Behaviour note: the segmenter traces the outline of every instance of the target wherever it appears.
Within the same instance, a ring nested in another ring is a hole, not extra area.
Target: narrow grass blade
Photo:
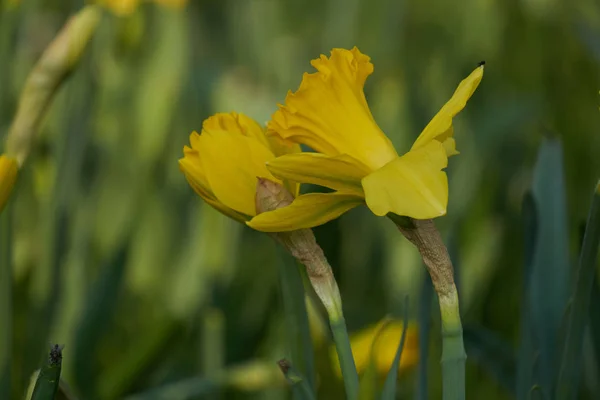
[[[0,398],[11,398],[11,371],[13,340],[13,328],[12,301],[13,293],[12,289],[13,281],[12,271],[11,232],[11,208],[10,203],[0,215],[0,325],[2,328],[0,330]]]
[[[314,393],[316,387],[315,382],[314,351],[310,333],[308,317],[305,300],[305,293],[302,275],[306,273],[304,267],[297,262],[279,246],[278,247],[281,256],[280,269],[280,278],[282,295],[286,321],[286,333],[288,340],[291,361],[306,378],[306,383]]]
[[[429,348],[429,338],[431,327],[431,310],[433,298],[433,288],[431,278],[429,274],[425,272],[420,294],[418,313],[419,339],[418,379],[415,398],[417,400],[424,400],[428,399],[428,370]]]
[[[528,293],[531,306],[530,313],[531,325],[536,343],[539,347],[539,377],[537,382],[544,397],[549,398],[557,376],[558,367],[557,362],[560,358],[560,351],[558,333],[563,323],[570,286],[570,274],[565,181],[563,171],[563,152],[561,142],[557,139],[548,138],[544,140],[539,151],[534,173],[532,190],[538,213],[538,232]]]
[[[599,284],[598,273],[596,273],[591,293],[590,306],[588,310],[588,314],[590,319],[590,328],[591,338],[593,343],[593,347],[595,352],[595,360],[598,366],[600,363],[600,314],[598,311],[600,308],[600,289]]]
[[[465,343],[465,347],[470,360],[475,362],[491,375],[495,381],[502,385],[507,392],[514,396],[516,385],[516,359],[514,350],[509,343],[506,342],[495,333],[479,326],[466,326],[463,332],[463,336]]]
[[[403,330],[399,345],[396,352],[394,360],[390,369],[388,372],[381,395],[381,400],[394,400],[396,397],[396,390],[400,360],[404,346],[408,327],[408,296],[405,300],[403,322]]]
[[[98,374],[95,354],[101,338],[110,327],[111,318],[118,303],[118,295],[122,285],[127,257],[127,243],[124,243],[120,250],[103,266],[101,274],[91,289],[82,314],[82,319],[78,324],[74,346],[74,354],[73,358],[74,368],[74,384],[84,398],[94,397],[97,392],[97,384]]]
[[[598,252],[600,241],[600,181],[596,187],[592,200],[592,204],[588,216],[588,220],[576,274],[575,285],[571,300],[571,309],[568,320],[566,339],[563,345],[563,351],[556,389],[556,398],[561,400],[576,399],[577,395],[582,358],[582,347],[584,331],[587,321],[594,278],[596,271]]]
[[[359,390],[359,383],[358,376],[347,329],[345,319],[342,317],[336,320],[330,319],[330,325],[339,361],[346,392],[346,396],[349,400],[353,400],[357,399]]]
[[[53,345],[50,350],[48,360],[41,369],[38,375],[31,399],[32,400],[54,400],[59,385],[62,362],[62,346],[57,345]]]
[[[290,384],[295,398],[301,400],[316,400],[314,393],[308,384],[305,378],[291,365],[289,361],[283,359],[278,362],[279,369],[280,368],[289,384]]]
[[[531,303],[528,295],[529,291],[529,284],[533,267],[533,262],[537,232],[538,217],[535,202],[531,193],[526,193],[523,200],[522,207],[523,230],[524,242],[524,265],[522,278],[523,282],[522,301],[520,321],[520,336],[517,366],[516,389],[516,398],[519,400],[528,400],[530,391],[534,384],[534,346],[532,322],[530,315]]]

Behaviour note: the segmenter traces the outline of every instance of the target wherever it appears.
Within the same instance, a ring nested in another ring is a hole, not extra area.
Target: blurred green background
[[[470,399],[515,399],[516,360],[523,317],[530,293],[544,304],[564,295],[577,254],[593,188],[600,176],[600,3],[596,0],[465,0],[459,3],[439,0],[191,0],[183,10],[171,10],[152,3],[142,4],[134,14],[119,18],[107,12],[81,65],[62,88],[48,112],[31,156],[22,170],[12,203],[3,218],[11,220],[12,292],[2,296],[1,331],[0,361],[10,359],[10,366],[0,364],[0,382],[10,382],[10,393],[0,393],[0,398],[22,398],[34,370],[45,360],[49,342],[65,344],[62,376],[80,399],[115,399],[171,385],[166,398],[288,399],[289,394],[274,362],[287,354],[277,263],[283,262],[271,238],[234,223],[202,203],[185,181],[176,164],[190,133],[214,112],[238,111],[265,123],[289,90],[296,89],[311,60],[335,47],[357,47],[371,57],[376,69],[367,82],[366,94],[376,120],[401,152],[408,150],[415,137],[481,59],[487,61],[484,79],[466,108],[455,121],[455,135],[460,155],[449,160],[450,198],[447,216],[438,220],[457,269],[467,349],[467,392]],[[422,363],[401,374],[399,398],[441,398],[439,313],[418,254],[386,218],[376,218],[364,206],[314,230],[332,265],[341,289],[348,328],[353,333],[390,314],[401,314],[405,295],[410,297],[410,316],[422,323]],[[4,0],[0,9],[0,136],[9,128],[26,75],[68,16],[83,7],[84,1],[23,0],[18,4]],[[542,210],[561,230],[547,245],[562,252],[563,259],[549,258],[554,267],[540,272],[549,283],[537,292],[524,286],[527,247],[521,201],[536,179],[559,188],[538,191],[537,200],[552,205]],[[580,398],[598,398],[600,391],[600,342],[592,327],[585,334]],[[318,352],[320,398],[341,398],[343,385],[332,373],[327,352]],[[536,156],[544,139],[552,156],[551,167]]]

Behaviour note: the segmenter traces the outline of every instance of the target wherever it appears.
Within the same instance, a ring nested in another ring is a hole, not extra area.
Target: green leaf
[[[523,283],[522,303],[520,321],[520,337],[517,366],[516,397],[520,400],[529,400],[531,388],[534,386],[534,342],[531,316],[531,307],[528,295],[534,256],[538,225],[538,219],[536,207],[532,194],[529,192],[525,194],[522,205],[523,230],[525,255],[523,273],[522,277]]]
[[[405,302],[402,334],[399,345],[397,349],[395,357],[391,367],[388,372],[380,398],[383,400],[393,400],[396,396],[396,390],[399,366],[400,361],[406,338],[408,323],[408,297],[406,297]]]
[[[300,264],[280,246],[277,246],[281,255],[280,270],[281,291],[282,295],[286,321],[286,335],[289,346],[291,363],[296,366],[303,376],[306,377],[306,383],[314,393],[316,389],[315,380],[314,351],[310,333],[309,324],[305,300],[305,292],[303,282],[303,277],[306,273],[305,267]]]
[[[104,334],[109,330],[112,316],[118,304],[118,297],[122,284],[125,272],[125,266],[127,258],[127,248],[125,243],[121,248],[103,267],[100,275],[97,279],[88,296],[81,320],[77,326],[73,362],[75,366],[74,371],[74,382],[78,390],[82,393],[82,397],[92,397],[96,393],[98,374],[95,355],[98,349],[99,343]]]
[[[428,378],[429,340],[431,325],[431,310],[433,298],[433,288],[431,278],[429,274],[425,272],[421,288],[418,311],[419,343],[418,378],[416,400],[424,400],[428,399],[428,389],[429,385]]]
[[[556,388],[556,398],[563,400],[576,399],[582,360],[582,344],[584,340],[584,331],[587,321],[595,275],[600,241],[600,181],[596,187],[592,200],[592,204],[588,216],[588,220],[583,242],[576,274],[574,290],[571,297],[571,305],[568,319],[566,337],[565,342],[562,347],[562,358]]]
[[[465,326],[463,333],[463,338],[465,343],[465,347],[470,360],[475,362],[485,370],[500,384],[510,393],[514,395],[516,380],[515,372],[516,368],[515,352],[511,345],[495,333],[481,326]]]
[[[563,171],[563,156],[562,145],[558,139],[549,138],[544,140],[540,149],[534,172],[532,193],[538,212],[538,232],[533,259],[533,264],[529,289],[530,315],[533,336],[539,352],[539,376],[535,378],[544,397],[549,398],[555,381],[559,356],[558,335],[564,317],[567,301],[570,277],[566,204],[566,192]]]
[[[13,284],[12,267],[12,255],[11,246],[12,242],[11,229],[12,206],[9,204],[0,215],[0,325],[2,328],[0,330],[0,398],[11,398],[11,372],[13,340],[13,316],[12,312],[13,302],[13,292],[12,288]]]
[[[62,362],[62,347],[56,344],[51,347],[47,361],[41,369],[38,375],[31,399],[32,400],[54,400],[59,385]]]
[[[294,397],[299,400],[315,400],[316,398],[308,384],[308,383],[301,373],[294,368],[289,361],[283,359],[278,362],[278,365],[283,373],[286,379],[291,386]]]

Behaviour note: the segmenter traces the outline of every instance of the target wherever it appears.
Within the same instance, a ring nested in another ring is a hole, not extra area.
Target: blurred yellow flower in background
[[[7,202],[16,181],[18,169],[18,165],[16,160],[12,158],[5,155],[0,155],[0,212],[2,211]]]
[[[401,338],[404,325],[402,321],[394,320],[384,320],[351,335],[350,339],[353,357],[355,361],[357,370],[359,374],[363,373],[367,368],[372,359],[374,363],[377,371],[381,375],[387,374],[394,360]],[[399,373],[417,364],[419,355],[418,350],[418,326],[414,323],[410,321],[407,330],[406,337],[402,354],[400,360]],[[335,347],[331,346],[329,351],[332,364],[337,375],[341,378],[341,372]]]
[[[277,156],[300,151],[299,145],[288,146],[279,142],[277,138],[268,138],[265,134],[265,129],[252,119],[242,114],[234,113],[219,113],[205,120],[200,134],[193,132],[190,136],[190,146],[184,146],[184,157],[179,160],[179,166],[192,188],[209,204],[222,213],[241,222],[247,221],[256,214],[255,197],[258,177],[266,178],[284,185],[293,195],[297,195],[298,184],[291,182],[283,182],[272,175],[266,168],[266,162],[272,160]]]
[[[297,93],[289,92],[283,105],[274,114],[268,125],[268,134],[290,142],[305,144],[318,153],[300,153],[283,156],[268,162],[268,168],[276,177],[324,186],[337,191],[321,196],[333,196],[328,202],[327,217],[320,220],[325,222],[335,218],[349,209],[365,202],[374,214],[381,216],[392,213],[417,219],[426,219],[445,215],[448,197],[447,176],[443,170],[447,165],[448,157],[457,154],[453,133],[452,118],[462,110],[482,79],[483,65],[479,66],[461,82],[451,98],[424,129],[408,153],[399,156],[391,142],[378,126],[370,111],[363,90],[366,79],[374,70],[369,57],[363,54],[355,47],[351,50],[333,49],[329,58],[323,55],[310,63],[319,71],[312,74],[305,73]],[[303,211],[297,204],[305,201],[301,195],[290,206],[257,216],[248,224],[256,229],[266,231],[280,231],[286,228],[282,222],[298,218],[293,215]],[[316,221],[306,218],[291,229],[296,229],[316,226]],[[345,201],[336,201],[335,196]]]
[[[131,15],[144,0],[99,0],[99,4],[101,4],[110,9],[114,14],[121,16]],[[152,1],[160,5],[173,8],[183,8],[187,4],[188,0],[145,0],[148,1]]]

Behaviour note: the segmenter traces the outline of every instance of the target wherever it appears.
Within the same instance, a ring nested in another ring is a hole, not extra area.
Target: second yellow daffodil
[[[355,48],[351,50],[333,49],[330,57],[323,56],[311,62],[318,72],[311,74],[305,73],[298,91],[288,93],[285,102],[273,116],[268,125],[268,133],[289,142],[304,144],[314,149],[317,153],[299,153],[286,155],[268,162],[268,169],[274,176],[303,183],[310,183],[331,188],[336,192],[321,195],[312,205],[321,209],[321,218],[317,221],[304,211],[311,206],[309,199],[299,196],[290,206],[257,216],[248,223],[252,228],[268,232],[313,227],[335,218],[349,209],[364,203],[379,217],[390,213],[420,219],[428,219],[445,215],[448,198],[447,176],[443,170],[447,165],[448,157],[457,154],[453,133],[452,118],[462,110],[482,79],[483,65],[478,66],[468,77],[461,82],[451,98],[423,130],[408,153],[400,156],[375,121],[368,106],[363,89],[366,79],[374,70],[370,58]]]

